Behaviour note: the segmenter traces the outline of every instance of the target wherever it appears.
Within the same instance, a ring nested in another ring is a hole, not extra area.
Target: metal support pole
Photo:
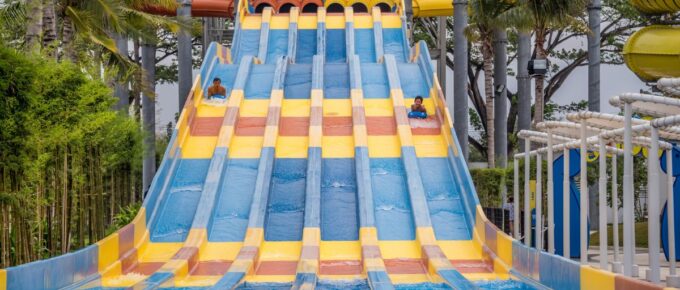
[[[588,32],[588,76],[589,80],[588,99],[588,111],[600,112],[600,50],[600,42],[601,34],[600,30],[601,18],[601,0],[591,0],[588,6],[590,34]]]
[[[514,237],[516,240],[520,240],[520,218],[519,213],[520,215],[519,204],[520,199],[519,196],[519,162],[517,158],[513,158],[513,165],[514,169],[513,184],[513,227]]]
[[[611,192],[613,215],[613,234],[614,254],[612,266],[612,271],[616,273],[621,273],[621,268],[622,266],[619,255],[620,251],[619,232],[619,213],[618,206],[619,208],[618,195],[618,157],[615,153],[612,157],[612,186],[612,194]]]
[[[498,28],[494,30],[494,78],[495,96],[494,100],[495,130],[495,154],[497,162],[497,166],[501,168],[506,168],[507,164],[507,153],[508,149],[507,140],[507,115],[508,111],[507,106],[508,101],[507,96],[507,34],[504,28]]]
[[[156,44],[150,43],[144,43],[142,46],[142,67],[145,74],[145,80],[148,91],[143,94],[142,101],[142,126],[145,132],[144,141],[143,176],[143,186],[142,191],[146,192],[151,184],[156,171],[155,146],[155,105],[156,97],[153,93],[155,90],[155,66]]]
[[[588,193],[587,170],[587,144],[586,125],[585,121],[581,121],[581,126],[580,165],[580,232],[580,260],[581,264],[587,264],[588,261],[587,256],[587,243],[588,231],[587,227],[588,209]]]
[[[599,140],[599,189],[598,187],[599,195],[599,225],[600,239],[599,243],[600,251],[600,268],[604,270],[608,270],[608,268],[607,233],[606,205],[607,203],[606,199],[607,193],[607,155],[605,139],[601,138]]]
[[[535,197],[536,216],[535,220],[536,226],[535,230],[536,238],[535,236],[536,243],[536,247],[539,251],[543,250],[543,245],[542,222],[542,156],[539,152],[536,156],[536,199]]]
[[[187,29],[181,29],[177,36],[178,52],[177,58],[178,62],[178,92],[179,112],[182,109],[191,90],[193,76],[192,75],[192,43],[191,32]],[[179,0],[179,6],[177,10],[177,15],[179,19],[188,23],[189,23],[191,15],[191,0]]]
[[[554,194],[553,167],[553,150],[548,150],[547,155],[547,189],[548,211],[548,251],[551,255],[555,253],[554,239]],[[549,130],[548,133],[547,144],[548,148],[552,148],[553,145],[552,134]]]
[[[667,185],[667,205],[668,227],[668,243],[669,261],[670,267],[669,274],[667,277],[668,286],[676,287],[680,286],[680,280],[677,275],[676,270],[676,260],[675,237],[675,231],[674,206],[673,185],[674,181],[673,170],[673,153],[671,148],[666,151]]]
[[[468,42],[465,33],[465,29],[468,23],[468,0],[453,0],[454,12],[454,37],[455,41],[454,48],[454,95],[452,103],[447,102],[449,109],[454,115],[454,126],[461,150],[466,161],[468,158],[468,104],[467,79],[468,59]]]
[[[651,145],[648,152],[648,208],[648,247],[650,267],[646,279],[654,283],[659,283],[660,279],[659,258],[660,244],[659,235],[660,237],[659,218],[660,213],[659,206],[659,170],[658,165],[659,135],[658,128],[652,126],[651,131]]]
[[[563,223],[563,256],[568,259],[571,259],[570,252],[570,154],[569,149],[565,147],[563,153],[564,168],[563,179],[563,215],[562,219]]]
[[[624,275],[629,277],[638,276],[633,274],[633,267],[635,251],[634,238],[634,215],[633,208],[634,204],[633,189],[633,179],[632,132],[632,106],[629,102],[624,105],[624,163],[623,186],[623,230],[624,238],[623,243],[624,247],[623,251],[624,255]]]
[[[530,202],[530,169],[531,161],[529,152],[530,152],[531,141],[529,139],[525,139],[525,153],[524,174],[525,172],[524,181],[524,241],[525,245],[530,246],[531,242],[531,225]]]

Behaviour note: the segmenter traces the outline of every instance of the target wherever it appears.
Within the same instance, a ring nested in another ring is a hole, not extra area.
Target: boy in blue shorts
[[[411,111],[408,113],[408,117],[411,118],[418,118],[423,119],[427,118],[427,114],[426,109],[423,104],[423,97],[419,96],[417,96],[414,100],[414,102],[411,107]]]

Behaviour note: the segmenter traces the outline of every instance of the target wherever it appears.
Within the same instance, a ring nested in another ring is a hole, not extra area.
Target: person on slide
[[[217,78],[214,78],[212,86],[209,87],[207,96],[209,100],[226,100],[226,91],[225,87],[221,86],[221,79],[216,77]]]
[[[414,102],[411,107],[411,111],[408,113],[408,117],[411,118],[416,118],[423,119],[427,118],[427,112],[425,107],[423,104],[423,97],[419,96],[417,96],[414,100]]]

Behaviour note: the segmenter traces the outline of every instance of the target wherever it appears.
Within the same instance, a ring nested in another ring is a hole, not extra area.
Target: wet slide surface
[[[487,222],[481,213],[467,170],[459,154],[430,65],[419,60],[429,57],[407,47],[399,14],[375,11],[347,17],[343,14],[301,14],[293,21],[288,14],[273,14],[268,9],[262,13],[243,16],[231,50],[212,43],[174,133],[172,140],[139,215],[134,222],[92,247],[59,258],[8,270],[7,286],[11,289],[35,276],[43,278],[25,285],[35,289],[66,287],[92,289],[138,288],[215,289],[288,289],[295,287],[366,289],[372,288],[437,289],[488,287],[483,280],[494,280],[510,289],[523,289],[525,284],[510,280],[513,242]],[[221,103],[204,100],[203,93],[216,76],[228,90],[228,101]],[[47,267],[87,256],[91,260],[64,269],[75,274],[59,279],[41,274]],[[430,117],[420,120],[405,118],[414,96],[422,96]],[[345,25],[346,19],[353,19],[355,25]]]

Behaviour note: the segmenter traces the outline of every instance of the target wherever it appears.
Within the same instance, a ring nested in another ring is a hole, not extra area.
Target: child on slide
[[[423,97],[419,96],[415,97],[414,102],[411,107],[411,111],[407,114],[409,118],[414,118],[423,119],[427,118],[427,114],[426,109],[423,104]]]
[[[222,101],[226,100],[226,89],[222,86],[221,85],[221,79],[217,77],[213,79],[213,84],[208,89],[207,97],[209,100],[213,100]]]

